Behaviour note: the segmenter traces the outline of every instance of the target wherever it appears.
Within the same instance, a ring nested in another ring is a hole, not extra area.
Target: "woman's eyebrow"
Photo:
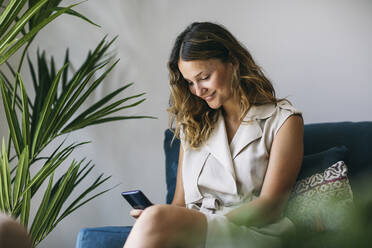
[[[200,72],[194,76],[194,78],[198,78],[204,71],[202,71]],[[191,80],[184,77],[184,79],[188,81],[193,81]]]
[[[196,76],[195,74],[194,78],[195,78],[199,77],[204,71],[199,72]]]

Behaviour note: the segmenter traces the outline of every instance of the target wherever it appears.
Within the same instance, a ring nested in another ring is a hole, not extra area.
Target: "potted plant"
[[[62,14],[70,14],[96,25],[87,18],[72,9],[75,5],[60,7],[60,0],[11,0],[3,7],[4,0],[0,0],[1,11],[0,18],[0,66],[9,68],[10,76],[0,70],[0,84],[2,100],[9,131],[8,140],[2,138],[0,156],[0,210],[15,218],[18,218],[28,231],[35,247],[68,215],[89,201],[109,190],[95,192],[96,188],[111,177],[101,175],[74,200],[70,200],[71,194],[89,174],[94,166],[91,161],[73,160],[66,168],[67,160],[73,151],[88,142],[80,142],[68,144],[64,141],[60,142],[51,154],[41,156],[42,152],[59,137],[91,125],[120,120],[138,118],[152,118],[148,116],[133,116],[113,115],[124,109],[136,106],[144,101],[143,93],[115,100],[115,98],[132,84],[127,84],[105,96],[94,104],[84,108],[84,104],[92,93],[104,82],[106,76],[114,68],[118,61],[113,61],[114,57],[109,55],[108,51],[115,39],[107,42],[105,36],[94,50],[89,52],[86,58],[76,72],[69,76],[69,54],[67,48],[63,67],[58,68],[52,56],[49,61],[45,52],[37,53],[37,62],[33,63],[27,56],[33,87],[28,87],[31,82],[23,82],[20,72],[29,47],[34,38],[42,28]],[[41,190],[43,196],[34,219],[30,217],[31,199]],[[7,61],[17,51],[23,48],[22,54],[16,68]],[[55,170],[60,167],[64,168],[64,173],[55,179]],[[37,163],[36,173],[30,173],[30,168],[35,168]],[[30,88],[34,91],[34,97],[30,97]],[[40,187],[45,183],[46,189]],[[66,206],[67,199],[71,203]]]

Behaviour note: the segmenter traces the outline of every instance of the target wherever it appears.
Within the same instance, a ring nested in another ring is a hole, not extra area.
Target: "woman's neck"
[[[240,125],[241,121],[241,116],[239,102],[234,102],[232,101],[227,104],[224,105],[222,109],[222,113],[224,117],[226,132],[229,145],[232,141]]]
[[[240,123],[241,119],[241,112],[240,107],[239,100],[235,99],[232,99],[228,101],[222,106],[222,113],[224,117],[224,119],[230,122]]]

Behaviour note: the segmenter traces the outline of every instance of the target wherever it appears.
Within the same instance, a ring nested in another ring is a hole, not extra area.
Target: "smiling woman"
[[[226,101],[232,102],[232,91],[230,85],[225,83],[230,81],[232,81],[233,66],[232,63],[223,63],[217,59],[202,60],[190,61],[185,61],[180,59],[178,66],[185,80],[188,81],[189,88],[191,93],[201,98],[206,101],[210,108],[217,109],[223,105],[227,104]]]
[[[182,126],[186,141],[195,148],[207,140],[217,120],[218,108],[224,103],[228,104],[222,110],[230,109],[224,113],[230,115],[228,119],[238,122],[242,120],[252,104],[276,103],[282,99],[275,98],[275,91],[271,83],[265,76],[248,51],[229,31],[222,26],[211,23],[193,23],[177,37],[168,64],[170,73],[171,99],[171,105],[169,111],[178,123],[182,123],[182,125],[176,125],[175,133],[178,137]],[[216,98],[211,95],[217,93]],[[231,99],[226,103],[227,98]],[[206,91],[210,95],[205,95]]]
[[[169,112],[175,123],[175,135],[181,139],[175,194],[171,205],[154,205],[143,210],[130,212],[137,220],[126,242],[124,247],[255,247],[280,247],[282,235],[292,230],[294,225],[282,212],[299,171],[303,154],[303,124],[301,113],[286,100],[276,98],[272,84],[264,75],[247,50],[222,26],[213,23],[206,22],[190,24],[177,38],[168,63],[170,75],[171,98]]]

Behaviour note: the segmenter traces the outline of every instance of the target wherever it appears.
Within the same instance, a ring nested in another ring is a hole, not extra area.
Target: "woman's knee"
[[[207,228],[206,218],[199,212],[183,208],[177,206],[167,205],[155,205],[145,209],[145,210],[137,221],[136,224],[143,226],[145,226],[146,230],[153,233],[158,232],[164,232],[168,233],[182,231],[195,231],[199,233],[204,233]]]
[[[165,223],[169,222],[169,215],[167,215],[167,211],[169,213],[170,209],[168,205],[155,205],[150,207],[146,208],[137,221],[136,224],[143,224],[146,226],[146,230],[153,232],[153,231],[157,230],[162,229],[164,225],[167,225]]]
[[[204,242],[207,227],[206,220],[204,216],[199,212],[171,205],[156,205],[146,209],[137,220],[133,228],[130,237],[135,240],[136,238],[144,240],[146,236],[146,242],[153,242],[150,244],[158,244],[153,247],[176,247],[180,246],[191,247],[196,244],[203,244]]]
[[[14,220],[10,217],[0,213],[0,247],[5,248],[10,247],[14,247],[27,248],[31,247],[31,241],[28,236],[26,229],[20,224]]]
[[[180,229],[187,228],[188,225],[181,224],[187,222],[184,217],[181,210],[178,206],[167,205],[156,205],[146,208],[139,218],[137,220],[135,225],[141,226],[141,230],[154,234],[157,232],[162,233],[164,232],[169,233],[173,231],[177,231]],[[187,211],[183,209],[182,210]]]

